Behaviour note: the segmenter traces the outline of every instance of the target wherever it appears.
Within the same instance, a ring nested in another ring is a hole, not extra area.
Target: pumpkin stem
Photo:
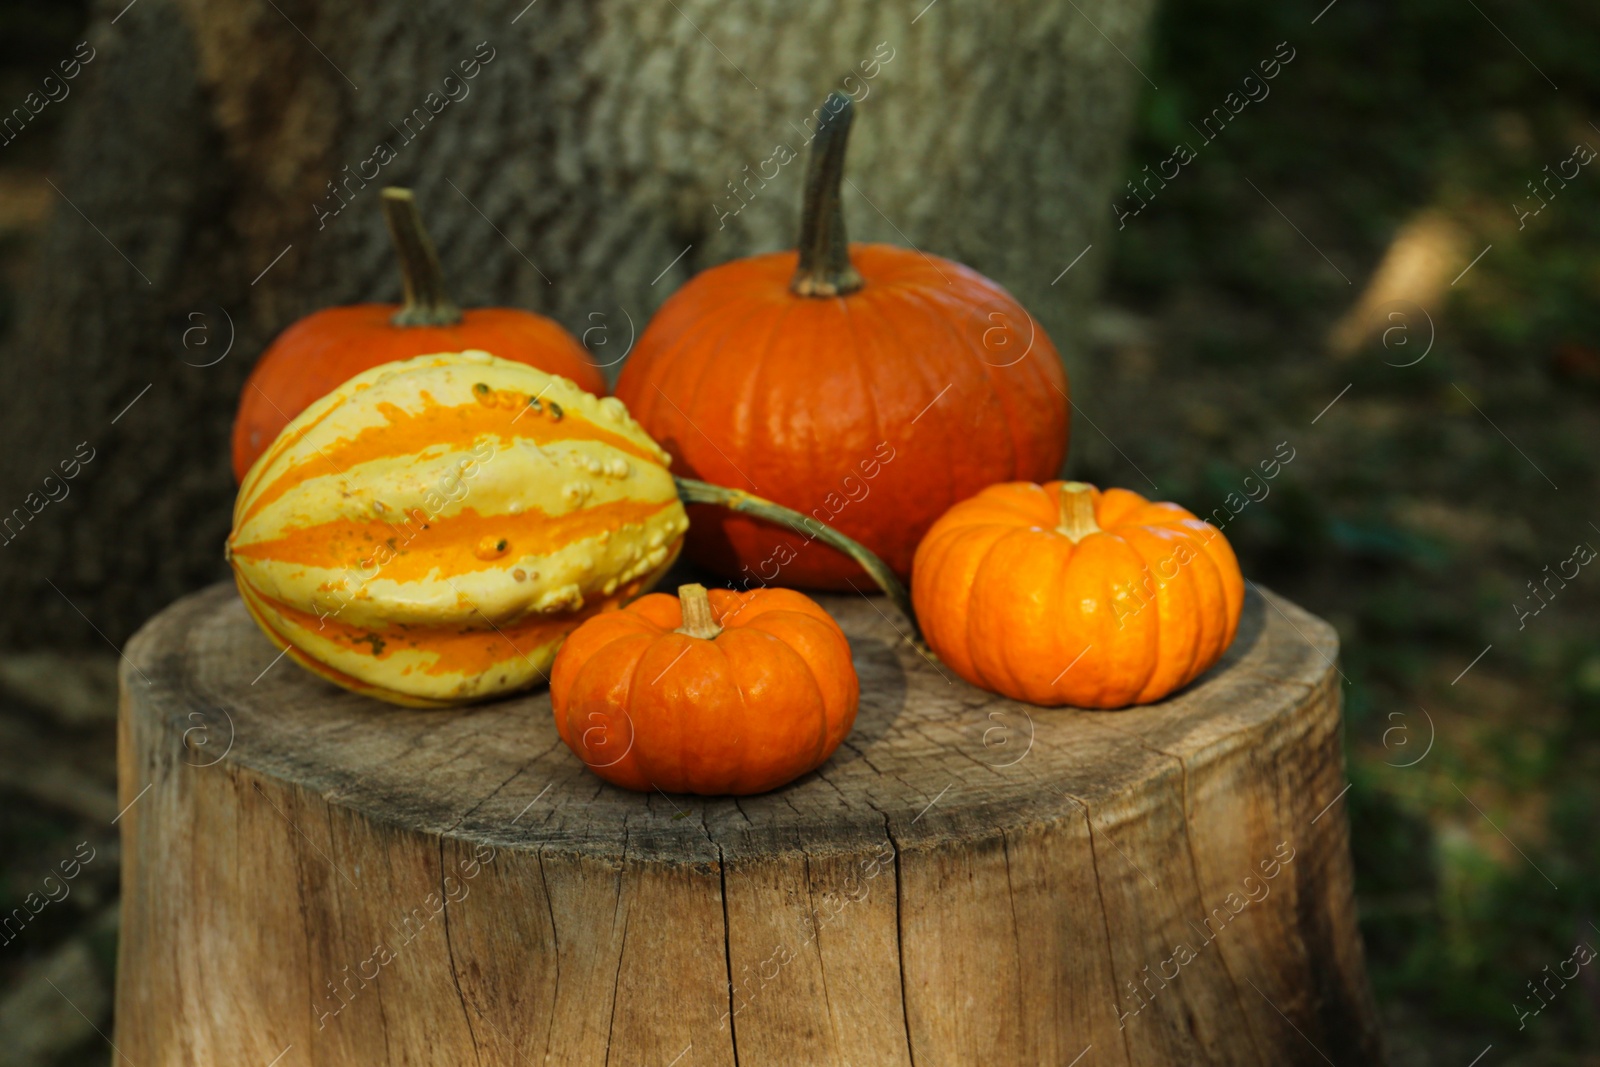
[[[831,297],[849,294],[861,288],[864,281],[851,263],[840,197],[846,146],[853,118],[853,101],[843,93],[831,92],[821,110],[806,171],[800,229],[798,268],[789,286],[796,295],[811,297]]]
[[[390,321],[395,326],[449,326],[461,321],[462,311],[447,294],[442,271],[434,245],[424,226],[411,189],[388,186],[381,191],[381,205],[399,263],[403,282],[404,303]]]
[[[701,639],[713,639],[721,633],[723,628],[715,621],[706,588],[697,582],[680,586],[678,590],[683,623],[675,632]]]
[[[768,500],[740,491],[696,480],[674,477],[680,500],[687,504],[708,504],[720,506],[774,523],[828,545],[846,554],[862,567],[905,617],[913,646],[924,649],[909,593],[883,560],[858,542],[808,516]]]
[[[1095,517],[1093,487],[1086,483],[1071,481],[1062,483],[1059,497],[1060,523],[1057,529],[1075,543],[1092,534],[1101,531]]]

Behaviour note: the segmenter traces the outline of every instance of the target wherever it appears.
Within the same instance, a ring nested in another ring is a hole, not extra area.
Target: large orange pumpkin
[[[850,98],[833,93],[817,129],[807,177],[799,250],[739,259],[699,274],[671,297],[653,318],[623,370],[616,391],[647,431],[673,454],[676,469],[698,479],[754,492],[831,524],[876,552],[900,575],[909,574],[915,547],[934,520],[951,505],[994,482],[1054,476],[1066,454],[1069,424],[1068,385],[1055,348],[1027,312],[999,285],[965,266],[924,252],[880,244],[848,245],[839,201],[843,158],[852,115]],[[724,513],[694,510],[687,552],[698,564],[738,581],[843,589],[861,573],[845,556],[770,524]]]
[[[622,609],[592,618],[570,636],[555,660],[550,683],[555,722],[563,741],[601,778],[628,789],[716,795],[748,795],[776,788],[825,763],[851,729],[858,708],[859,686],[847,640],[835,621],[811,599],[789,589],[762,589],[744,593],[686,584],[678,597],[650,594]]]
[[[1235,636],[1243,600],[1243,580],[1234,553],[1220,532],[1173,503],[1153,503],[1124,488],[1101,491],[1080,482],[998,484],[955,506],[935,523],[916,553],[912,599],[928,645],[960,676],[981,687],[1033,704],[1112,708],[1158,700],[1194,679],[1219,659]]]
[[[604,396],[607,384],[582,347],[560,325],[543,316],[514,308],[480,308],[463,311],[447,296],[435,249],[421,222],[410,189],[385,188],[381,200],[401,267],[405,298],[403,305],[365,304],[327,308],[300,319],[281,333],[258,361],[243,389],[233,432],[233,469],[241,483],[252,464],[290,421],[314,401],[354,375],[380,364],[431,353],[481,350],[570,379],[587,392]]]

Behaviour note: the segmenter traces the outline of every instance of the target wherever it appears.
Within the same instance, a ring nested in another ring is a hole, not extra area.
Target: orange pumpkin
[[[570,379],[588,393],[604,396],[607,383],[576,340],[552,319],[514,308],[460,309],[447,297],[435,248],[422,225],[411,190],[387,187],[382,193],[382,205],[401,266],[405,304],[364,304],[327,308],[300,319],[281,333],[257,363],[244,386],[234,426],[232,452],[235,478],[242,483],[251,466],[290,421],[313,402],[357,374],[381,364],[430,353],[481,350]]]
[[[1081,482],[997,484],[952,508],[935,523],[916,553],[912,600],[927,643],[947,665],[972,684],[1034,704],[1110,708],[1156,701],[1187,684],[1218,661],[1235,636],[1243,600],[1243,580],[1234,552],[1219,531],[1173,503],[1153,503],[1124,488],[1101,491]]]
[[[815,601],[789,589],[760,589],[746,594],[694,585],[680,586],[679,598],[655,593],[587,621],[567,638],[552,667],[550,689],[556,724],[563,741],[600,777],[623,788],[709,795],[748,795],[776,788],[822,765],[852,729],[860,694],[849,645],[838,625]]]
[[[950,505],[997,481],[1051,478],[1066,455],[1069,424],[1067,383],[1057,352],[1029,314],[999,285],[965,266],[923,252],[880,244],[848,245],[841,212],[840,184],[852,110],[848,96],[831,95],[818,125],[807,178],[799,250],[743,258],[703,272],[677,291],[654,316],[624,368],[615,390],[644,428],[672,454],[677,471],[709,482],[755,492],[831,525],[875,551],[901,576],[909,574],[916,546],[933,521]],[[847,557],[769,523],[706,509],[696,509],[686,551],[698,564],[731,578],[816,588],[847,589],[862,573]]]

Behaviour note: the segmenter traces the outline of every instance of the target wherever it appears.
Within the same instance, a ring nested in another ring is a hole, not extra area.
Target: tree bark
[[[413,186],[457,298],[465,304],[513,304],[549,313],[584,338],[599,363],[617,363],[656,305],[694,271],[746,253],[793,246],[810,116],[831,88],[853,94],[860,106],[843,204],[853,237],[919,246],[966,262],[1010,287],[1073,361],[1110,214],[1105,206],[1139,75],[1119,51],[1136,57],[1151,2],[1015,0],[977,10],[951,0],[921,5],[581,2],[570,0],[329,4],[310,0],[146,0],[101,6],[88,38],[97,52],[76,83],[55,182],[61,192],[23,318],[1,361],[0,521],[22,508],[0,539],[0,586],[11,600],[0,642],[121,640],[160,605],[219,576],[231,495],[226,433],[245,374],[270,338],[297,317],[328,304],[398,298],[399,284],[377,200],[380,184]],[[377,145],[387,142],[395,155],[362,187]],[[79,448],[94,454],[69,483],[58,481]],[[1059,273],[1092,241],[1097,249],[1065,276]],[[459,64],[488,55],[467,80]],[[779,144],[798,159],[773,163]]]
[[[1175,1064],[1223,1067],[1382,1063],[1355,919],[1344,808],[1336,637],[1327,625],[1277,597],[1249,594],[1239,637],[1220,665],[1175,698],[1111,714],[1026,707],[971,688],[908,648],[885,609],[859,597],[822,598],[850,637],[863,690],[856,730],[822,769],[768,795],[734,799],[631,793],[604,784],[558,741],[546,692],[472,709],[428,712],[391,708],[332,688],[276,656],[229,588],[220,585],[166,610],[135,639],[122,675],[121,762],[124,904],[115,1042],[133,1063],[440,1064],[1044,1064]]]

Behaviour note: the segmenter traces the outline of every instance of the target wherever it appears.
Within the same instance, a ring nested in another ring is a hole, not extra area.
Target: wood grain
[[[546,693],[451,712],[395,709],[334,689],[275,656],[228,586],[179,601],[139,633],[122,676],[121,756],[125,881],[116,1042],[133,1063],[440,1064],[1141,1064],[1370,1064],[1382,1061],[1355,922],[1344,809],[1336,639],[1330,627],[1271,593],[1250,593],[1239,637],[1219,667],[1167,702],[1117,713],[1031,708],[975,690],[899,641],[891,608],[859,598],[823,599],[851,639],[864,696],[856,731],[822,769],[767,796],[719,799],[624,792],[599,781],[557,739]]]

